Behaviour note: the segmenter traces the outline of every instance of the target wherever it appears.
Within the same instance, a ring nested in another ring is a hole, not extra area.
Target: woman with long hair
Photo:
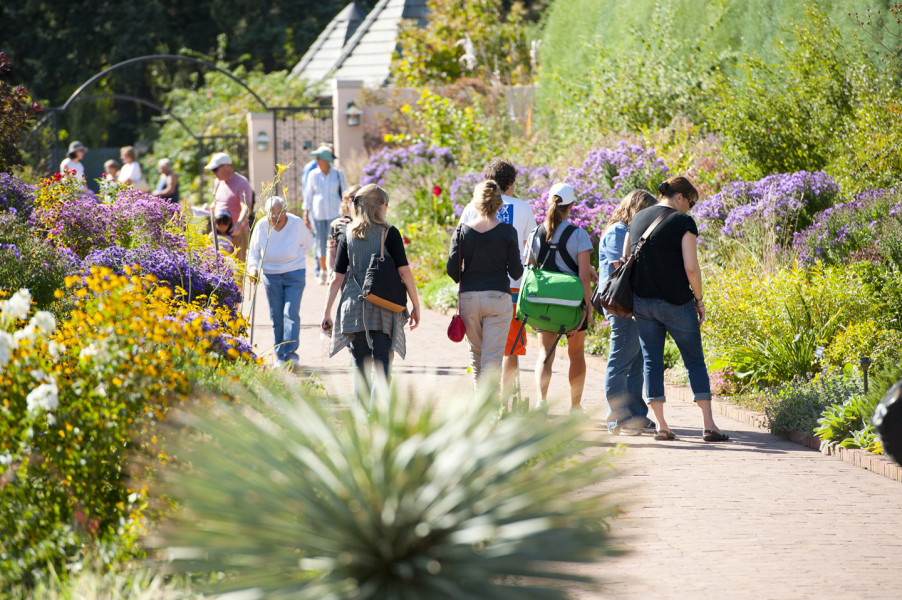
[[[332,333],[330,356],[334,355],[347,346],[352,354],[357,374],[355,381],[355,398],[362,400],[358,384],[359,379],[370,389],[374,378],[369,372],[375,367],[375,376],[389,379],[393,353],[398,353],[403,360],[406,354],[406,342],[404,327],[409,321],[411,331],[418,326],[420,319],[420,307],[414,279],[407,259],[401,233],[385,219],[390,196],[376,184],[367,184],[357,191],[351,202],[353,219],[347,227],[346,235],[339,241],[334,271],[335,277],[330,286],[322,322],[323,333]],[[412,311],[393,312],[362,299],[362,288],[371,257],[381,252],[383,242],[385,251],[393,260],[413,305]],[[341,290],[341,296],[334,323],[331,316],[332,307]]]
[[[523,271],[517,232],[512,225],[499,222],[496,217],[502,204],[501,189],[495,181],[489,180],[477,185],[474,190],[472,204],[478,216],[459,226],[453,235],[446,270],[449,276],[460,285],[460,313],[465,325],[473,377],[475,386],[486,376],[500,377],[503,357],[513,311],[509,279],[518,280]],[[507,411],[505,399],[502,413]]]
[[[648,417],[648,407],[642,398],[643,378],[643,364],[636,323],[632,318],[615,316],[604,311],[611,328],[609,352],[605,378],[606,423],[609,433],[624,435],[638,435],[643,432],[654,433],[657,427]],[[637,212],[656,204],[657,200],[649,191],[635,190],[624,197],[610,218],[599,243],[599,273],[605,282],[629,252],[625,245],[630,223]]]
[[[647,401],[653,409],[657,423],[656,440],[672,440],[676,437],[665,420],[664,350],[666,335],[670,334],[680,352],[687,371],[694,398],[703,415],[703,439],[707,442],[727,441],[730,437],[721,432],[713,420],[710,385],[701,340],[700,326],[705,317],[701,272],[697,251],[698,227],[689,212],[698,200],[698,192],[686,177],[672,177],[658,186],[659,204],[636,213],[630,225],[629,238],[631,250],[635,250],[641,236],[661,216],[666,215],[645,242],[632,273],[631,283],[634,294],[634,312],[643,358]]]
[[[549,191],[548,208],[544,224],[533,231],[527,246],[529,264],[550,270],[577,275],[583,284],[585,313],[582,325],[575,330],[567,333],[567,350],[570,363],[569,378],[571,401],[570,413],[583,413],[581,402],[586,375],[586,366],[584,353],[585,337],[591,318],[591,273],[590,256],[593,246],[588,232],[570,223],[569,216],[576,198],[572,186],[556,182]],[[557,332],[539,331],[540,352],[535,369],[536,382],[541,396],[534,409],[547,412],[547,395],[555,356],[552,350],[557,340]],[[537,257],[553,243],[557,248],[553,264],[537,265]],[[538,231],[544,231],[544,235],[538,235]]]

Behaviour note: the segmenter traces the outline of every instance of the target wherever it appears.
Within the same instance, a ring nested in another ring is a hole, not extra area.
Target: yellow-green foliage
[[[862,354],[872,354],[882,361],[894,358],[900,334],[877,321],[877,302],[867,281],[857,269],[846,267],[820,267],[809,270],[794,265],[772,273],[760,273],[753,267],[736,268],[709,280],[706,295],[708,314],[704,329],[704,338],[715,356],[724,360],[751,383],[777,383],[818,371],[828,365],[840,366],[856,363]]]
[[[399,36],[400,53],[393,58],[392,71],[400,85],[417,87],[429,84],[452,82],[462,77],[478,77],[488,80],[497,76],[505,83],[520,84],[532,84],[528,39],[526,35],[527,12],[522,2],[514,1],[506,11],[501,0],[459,0],[452,2],[441,0],[427,0],[429,15],[427,23],[422,26],[415,20],[406,21],[402,26]],[[466,43],[467,35],[472,45]]]

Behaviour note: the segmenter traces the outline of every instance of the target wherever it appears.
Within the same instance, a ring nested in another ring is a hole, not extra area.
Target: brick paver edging
[[[867,470],[892,480],[902,482],[902,467],[885,456],[878,455],[859,449],[852,449],[835,446],[824,453],[843,461]],[[712,405],[714,412],[743,423],[755,426],[765,431],[769,431],[766,425],[766,417],[763,413],[738,406],[715,397]],[[809,436],[797,431],[788,433],[786,439],[814,450],[821,450],[821,440],[814,436]]]

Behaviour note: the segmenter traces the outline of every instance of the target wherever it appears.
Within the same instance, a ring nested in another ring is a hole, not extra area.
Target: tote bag
[[[372,254],[362,287],[362,298],[371,303],[396,313],[406,310],[407,291],[392,257],[385,254],[385,241],[387,233],[387,227],[382,232],[380,252]]]

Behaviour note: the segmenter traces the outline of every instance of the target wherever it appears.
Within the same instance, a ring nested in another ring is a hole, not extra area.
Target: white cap
[[[558,196],[563,200],[558,204],[562,206],[571,204],[576,201],[575,192],[573,188],[569,185],[564,183],[555,183],[549,191],[549,198],[553,198],[554,196]]]
[[[227,164],[231,165],[232,161],[229,155],[225,153],[219,152],[213,154],[208,164],[204,168],[207,170],[212,170],[220,166]]]

